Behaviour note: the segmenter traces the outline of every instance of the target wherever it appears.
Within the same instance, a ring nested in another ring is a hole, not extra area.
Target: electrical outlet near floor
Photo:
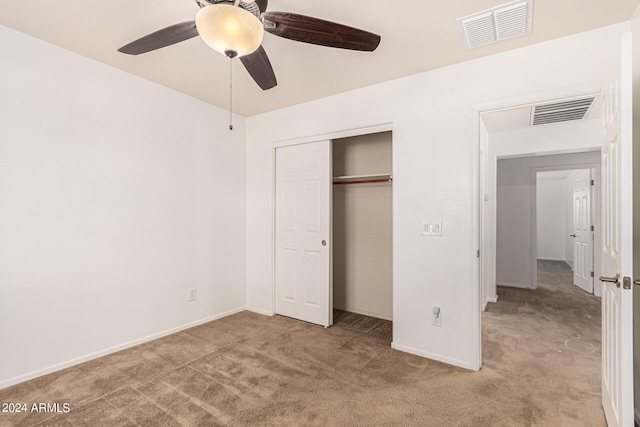
[[[432,325],[439,327],[443,326],[442,325],[442,313],[440,307],[436,306],[434,306],[432,312]]]
[[[188,291],[188,299],[189,301],[193,301],[196,300],[196,296],[197,296],[196,292],[196,288],[190,288]]]

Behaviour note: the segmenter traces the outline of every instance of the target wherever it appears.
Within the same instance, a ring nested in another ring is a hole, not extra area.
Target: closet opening
[[[333,324],[373,336],[390,344],[392,340],[393,299],[392,226],[392,132],[388,131],[332,140],[332,173],[333,177],[332,206],[332,250]]]

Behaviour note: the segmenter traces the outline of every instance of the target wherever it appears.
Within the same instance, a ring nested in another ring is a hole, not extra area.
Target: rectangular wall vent
[[[469,49],[507,39],[524,35],[531,32],[532,14],[532,8],[533,0],[527,0],[525,1],[517,1],[509,3],[471,15],[458,19],[459,24],[462,32],[466,48]]]
[[[530,124],[533,126],[554,123],[585,119],[594,104],[595,96],[573,100],[533,106],[531,110],[531,117]]]

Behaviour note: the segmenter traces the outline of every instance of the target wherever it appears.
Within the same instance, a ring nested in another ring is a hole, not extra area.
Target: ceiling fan
[[[231,58],[238,56],[250,75],[264,91],[277,85],[276,77],[268,57],[261,44],[264,31],[291,40],[336,48],[365,51],[374,51],[380,43],[380,36],[369,32],[340,24],[294,13],[266,11],[268,0],[195,0],[199,8],[196,19],[172,25],[140,38],[122,47],[118,51],[127,54],[136,55],[159,49],[200,35],[209,46]],[[250,35],[234,35],[222,21],[214,20],[214,15],[224,13],[242,15],[241,18],[249,28]],[[233,45],[237,38],[250,37],[253,44],[244,51],[240,51],[244,46],[229,48],[216,46],[216,37],[226,38]]]

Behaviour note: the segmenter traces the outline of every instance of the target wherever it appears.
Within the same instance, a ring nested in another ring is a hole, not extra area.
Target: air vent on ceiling
[[[581,120],[585,118],[591,109],[594,103],[595,97],[587,97],[578,99],[534,106],[531,110],[531,117],[530,124],[533,126],[554,123],[576,120]]]
[[[506,4],[458,19],[459,24],[462,32],[466,48],[469,49],[507,39],[531,33],[532,11],[533,0],[527,0],[525,1],[517,1]]]

